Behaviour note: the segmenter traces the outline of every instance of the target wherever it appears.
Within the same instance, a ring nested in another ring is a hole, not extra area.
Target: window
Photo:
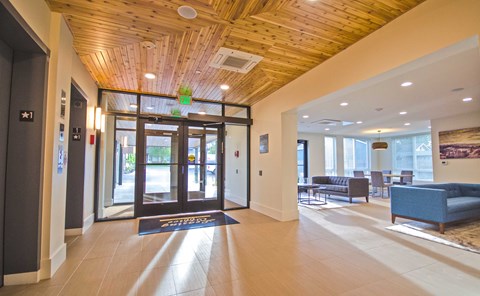
[[[392,138],[393,168],[394,173],[399,173],[403,170],[413,170],[415,177],[413,179],[430,181],[433,180],[432,149],[431,136],[430,134],[420,134],[420,135]]]
[[[305,140],[297,140],[297,168],[298,174],[297,172],[298,181],[305,179],[303,178],[308,178],[308,168],[307,141]]]
[[[368,140],[352,138],[344,138],[344,172],[345,176],[353,176],[353,170],[370,170],[370,155],[369,142]]]
[[[332,137],[325,137],[325,174],[329,176],[336,176],[336,138]]]

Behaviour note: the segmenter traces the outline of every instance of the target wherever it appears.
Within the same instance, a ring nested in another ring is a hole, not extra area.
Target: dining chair
[[[389,191],[389,187],[393,185],[393,184],[384,182],[383,172],[381,171],[371,171],[371,180],[372,188],[380,188],[381,190],[381,197],[383,198],[384,193],[384,189],[387,188],[387,197],[389,197],[390,196]]]
[[[413,181],[413,171],[411,170],[402,170],[401,173],[401,175],[409,175],[407,176],[401,176],[399,182],[393,182],[394,185],[412,185]]]
[[[354,178],[355,177],[359,177],[364,178],[365,176],[364,171],[353,171]]]
[[[391,177],[385,177],[384,175],[384,182],[387,183],[391,183]],[[392,174],[392,171],[390,170],[382,170],[382,173],[385,174]]]

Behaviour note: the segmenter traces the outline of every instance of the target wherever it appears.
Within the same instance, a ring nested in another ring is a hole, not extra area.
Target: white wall
[[[480,9],[480,0],[428,0],[415,8],[336,55],[262,100],[252,107],[252,115],[253,119],[251,149],[252,153],[251,204],[254,209],[278,219],[296,218],[294,214],[297,204],[284,201],[289,200],[296,201],[296,175],[292,178],[291,173],[296,171],[296,149],[290,149],[296,146],[297,131],[284,124],[284,115],[294,115],[291,125],[296,126],[296,108],[305,103],[346,87],[374,77],[402,65],[476,35],[480,34],[480,19],[477,14]],[[263,134],[269,134],[270,150],[269,154],[259,154],[258,149],[258,137]],[[258,169],[263,170],[264,176],[258,176]],[[283,181],[282,186],[278,186],[279,179]],[[338,163],[338,168],[343,168],[343,164]]]
[[[441,165],[439,146],[439,132],[443,131],[475,127],[480,127],[480,111],[476,111],[471,113],[463,115],[431,120],[432,132],[432,152],[434,176],[434,182],[452,182],[475,183],[480,183],[480,159],[447,159],[448,165]]]
[[[305,133],[298,133],[298,140],[308,140],[308,177],[310,178],[313,176],[321,176],[325,175],[325,137],[323,134]]]

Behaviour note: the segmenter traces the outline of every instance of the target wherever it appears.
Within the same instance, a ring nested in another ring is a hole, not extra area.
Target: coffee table
[[[326,198],[327,198],[326,194],[325,194],[323,203],[321,200],[321,192],[318,190],[325,189],[327,188],[322,186],[318,184],[306,184],[298,183],[298,202],[303,203],[305,203],[309,205],[321,205],[326,204]],[[307,191],[308,198],[306,199],[302,199],[301,196],[301,192],[303,191]],[[319,200],[315,199],[316,193],[319,193]],[[316,203],[312,203],[312,198],[313,196],[313,201]],[[317,203],[317,201],[320,201],[321,203]]]

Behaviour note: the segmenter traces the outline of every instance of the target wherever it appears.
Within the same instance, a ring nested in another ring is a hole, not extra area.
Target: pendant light
[[[388,143],[386,142],[380,141],[380,136],[378,140],[379,141],[372,143],[372,149],[375,150],[386,150],[388,147]],[[378,130],[379,135],[381,132],[381,130]]]

